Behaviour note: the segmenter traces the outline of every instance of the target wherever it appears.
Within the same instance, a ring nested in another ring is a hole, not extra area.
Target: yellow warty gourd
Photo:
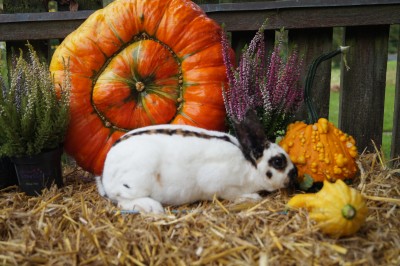
[[[359,191],[348,186],[342,181],[342,180],[338,180],[334,183],[325,180],[322,188],[318,193],[299,194],[291,198],[287,205],[291,208],[304,208],[308,210],[310,218],[316,222],[321,231],[334,237],[348,236],[357,232],[366,219],[368,211],[365,200]]]

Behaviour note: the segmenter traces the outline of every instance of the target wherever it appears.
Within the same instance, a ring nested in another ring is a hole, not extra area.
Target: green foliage
[[[43,0],[5,0],[3,1],[4,7],[4,9],[6,13],[14,13],[33,12],[45,12],[47,11],[46,6]]]
[[[48,0],[3,0],[4,8],[4,13],[27,13],[44,12],[48,12]],[[79,0],[74,2],[78,3],[78,10],[96,10],[102,8],[102,0]],[[58,11],[70,11],[70,1],[66,0],[58,0]]]
[[[52,149],[58,147],[64,140],[65,135],[69,120],[69,100],[70,80],[69,65],[66,66],[65,77],[63,84],[59,84],[61,89],[57,91],[53,83],[51,75],[46,64],[41,62],[38,57],[32,46],[28,44],[28,56],[26,60],[21,50],[18,58],[13,57],[13,66],[9,69],[10,77],[8,88],[4,79],[0,76],[0,84],[1,88],[0,99],[0,156],[17,157],[26,156],[37,154],[44,150]]]

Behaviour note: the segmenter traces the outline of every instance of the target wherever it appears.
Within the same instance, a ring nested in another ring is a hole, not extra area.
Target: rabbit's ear
[[[255,110],[251,109],[246,112],[245,117],[242,122],[234,121],[234,125],[237,137],[244,155],[252,164],[256,166],[256,160],[262,157],[264,150],[269,142],[267,140],[261,123],[257,115]]]

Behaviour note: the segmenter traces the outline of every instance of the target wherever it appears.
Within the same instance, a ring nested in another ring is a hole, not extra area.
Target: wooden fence
[[[232,45],[237,50],[252,39],[255,32],[266,18],[269,18],[266,34],[267,38],[274,38],[274,31],[283,27],[288,30],[288,41],[297,45],[304,56],[304,72],[311,61],[319,55],[332,49],[333,27],[344,27],[344,44],[351,46],[347,59],[351,69],[347,71],[342,70],[341,77],[341,85],[339,119],[339,127],[344,131],[354,136],[360,150],[374,151],[373,141],[379,148],[382,143],[386,76],[389,32],[390,25],[400,24],[400,0],[358,0],[354,1],[340,0],[287,0],[279,1],[213,4],[202,4],[201,6],[208,15],[219,23],[225,24],[226,30],[232,32]],[[62,39],[79,26],[93,11],[79,11],[74,12],[7,14],[0,14],[0,41],[33,40]],[[319,68],[313,90],[313,100],[317,105],[319,116],[328,117],[330,88],[331,68],[330,62],[323,62]],[[400,55],[397,60],[396,90],[391,150],[391,158],[400,157]]]

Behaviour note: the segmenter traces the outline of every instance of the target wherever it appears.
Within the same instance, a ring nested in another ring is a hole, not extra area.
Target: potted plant
[[[17,185],[18,183],[16,174],[13,163],[11,161],[9,157],[0,157],[0,189],[2,189],[6,188],[10,186]]]
[[[69,92],[70,82],[69,67],[66,67],[64,78],[61,84],[54,84],[46,62],[41,62],[33,47],[28,43],[28,52],[25,59],[22,49],[18,57],[13,55],[12,66],[9,70],[9,83],[0,76],[0,84],[1,88],[0,99],[0,157],[10,157],[14,163],[20,187],[27,195],[39,194],[44,187],[49,187],[54,181],[59,187],[63,185],[61,170],[62,145],[69,121]]]
[[[286,127],[290,123],[301,103],[303,98],[303,93],[300,82],[302,60],[296,49],[285,58],[282,49],[282,41],[275,43],[272,53],[269,55],[265,46],[264,31],[267,25],[267,19],[260,28],[248,46],[244,48],[237,67],[234,67],[229,52],[230,49],[227,37],[224,33],[222,37],[223,57],[227,72],[228,82],[229,87],[223,89],[223,95],[230,131],[234,134],[232,123],[233,120],[242,121],[247,110],[252,109],[256,111],[259,118],[263,125],[266,136],[271,141],[275,142],[276,138],[284,135]]]

